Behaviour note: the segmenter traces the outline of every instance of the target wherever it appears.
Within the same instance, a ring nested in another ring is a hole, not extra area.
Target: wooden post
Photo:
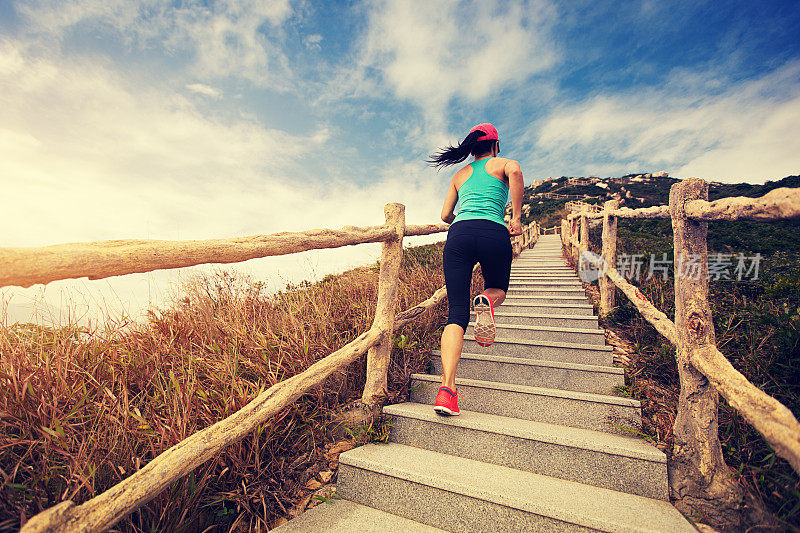
[[[585,210],[580,217],[580,226],[579,255],[588,250],[588,221]]]
[[[570,258],[574,261],[576,260],[577,250],[577,235],[578,231],[577,222],[577,217],[573,217],[570,221],[570,233],[569,246]]]
[[[388,393],[387,376],[392,348],[392,336],[395,313],[396,289],[402,258],[402,244],[405,227],[405,208],[403,204],[393,203],[385,205],[386,224],[395,229],[395,236],[383,242],[380,269],[376,312],[372,328],[380,328],[382,336],[380,343],[369,349],[367,356],[366,382],[362,397],[363,404],[373,409],[378,403],[380,397]]]
[[[615,287],[613,283],[604,273],[606,269],[615,269],[616,248],[617,240],[617,217],[610,215],[610,211],[616,209],[619,205],[619,200],[611,200],[604,203],[604,209],[602,239],[602,255],[604,262],[605,268],[601,270],[601,274],[599,278],[600,298],[600,316],[607,316],[611,311],[615,304]]]
[[[690,354],[715,344],[715,332],[708,297],[708,265],[707,238],[708,221],[686,219],[685,204],[691,200],[708,200],[708,183],[701,179],[690,178],[671,186],[669,204],[674,237],[675,283],[675,324],[677,331],[677,361],[680,380],[680,393],[674,427],[674,446],[669,478],[673,497],[677,500],[676,506],[685,513],[730,517],[733,521],[740,498],[724,460],[718,435],[718,394],[706,378],[690,362]]]

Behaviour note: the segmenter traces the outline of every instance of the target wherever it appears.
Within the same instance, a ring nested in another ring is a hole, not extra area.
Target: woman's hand
[[[508,227],[510,236],[517,236],[522,234],[522,228],[520,219],[511,219],[508,224]]]

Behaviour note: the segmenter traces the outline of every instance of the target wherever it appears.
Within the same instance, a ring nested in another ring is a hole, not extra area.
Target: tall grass
[[[111,487],[174,444],[234,412],[266,388],[301,371],[369,329],[374,315],[379,266],[374,265],[327,277],[317,283],[304,283],[267,296],[260,282],[226,273],[193,278],[179,290],[180,296],[165,308],[149,312],[147,323],[90,334],[74,325],[52,328],[24,324],[0,328],[0,464],[3,483],[0,498],[0,530],[15,530],[31,516],[67,498],[80,503]],[[224,531],[231,527],[263,530],[292,506],[308,476],[305,468],[321,458],[324,443],[331,438],[329,421],[338,407],[361,396],[366,373],[363,357],[276,416],[240,442],[232,445],[115,526],[122,531],[202,531],[209,527]],[[389,379],[391,400],[405,400],[410,373],[424,371],[444,320],[444,304],[402,328],[393,351]],[[443,285],[440,244],[405,249],[397,305],[399,311],[417,304]]]

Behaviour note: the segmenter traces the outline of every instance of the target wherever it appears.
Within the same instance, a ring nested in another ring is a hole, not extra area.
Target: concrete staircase
[[[532,250],[525,250],[514,263],[507,301],[496,309],[497,339],[490,348],[481,348],[471,337],[472,324],[467,331],[456,380],[461,414],[455,417],[438,416],[432,408],[439,387],[442,369],[439,351],[432,353],[433,373],[412,375],[411,402],[386,406],[383,411],[394,418],[389,444],[368,444],[340,454],[337,492],[344,500],[318,505],[275,531],[460,531],[591,531],[666,532],[695,531],[694,527],[668,502],[666,455],[624,429],[641,424],[640,402],[613,395],[614,387],[624,384],[623,370],[612,366],[612,355],[576,274],[563,262],[559,235],[545,235]]]

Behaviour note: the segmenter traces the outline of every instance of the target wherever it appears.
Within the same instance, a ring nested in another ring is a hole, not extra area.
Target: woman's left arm
[[[443,207],[442,209],[441,218],[444,222],[449,224],[452,223],[455,218],[454,210],[458,199],[458,191],[455,185],[455,175],[451,180],[447,194],[445,198]]]

